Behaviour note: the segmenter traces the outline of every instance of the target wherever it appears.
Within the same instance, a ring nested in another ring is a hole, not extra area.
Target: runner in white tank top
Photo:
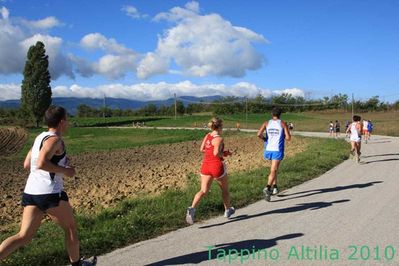
[[[276,106],[272,111],[272,119],[264,123],[258,131],[257,136],[265,142],[265,146],[264,157],[267,160],[271,160],[271,164],[270,173],[268,177],[267,184],[263,191],[266,201],[270,201],[271,195],[278,194],[277,181],[277,173],[280,163],[284,157],[284,148],[285,140],[289,141],[291,137],[288,127],[284,121],[280,120],[282,110]],[[266,136],[264,136],[265,130],[266,132]]]
[[[68,128],[68,124],[66,111],[63,107],[50,106],[45,113],[45,119],[49,128],[49,132],[43,132],[36,138],[32,148],[28,153],[24,162],[24,168],[31,171],[29,175],[22,198],[23,213],[20,231],[19,233],[4,240],[0,245],[0,262],[18,248],[30,242],[38,229],[45,214],[62,227],[65,234],[65,240],[70,261],[72,266],[91,265],[96,265],[96,256],[90,260],[84,260],[80,258],[79,243],[73,211],[68,201],[68,196],[63,190],[63,175],[73,177],[75,173],[74,167],[68,165],[64,144],[61,138]]]
[[[350,156],[355,158],[358,163],[360,162],[361,148],[361,143],[362,127],[362,123],[360,122],[361,118],[360,116],[354,115],[352,124],[349,126],[346,133],[350,133],[350,137],[351,147]]]
[[[45,141],[52,137],[59,137],[53,132],[49,131],[41,133],[35,140],[31,152],[30,168],[30,172],[25,188],[24,193],[35,195],[52,194],[57,193],[61,193],[63,189],[63,178],[64,174],[60,173],[53,173],[39,169],[38,170],[37,163],[40,151]],[[50,161],[56,165],[63,167],[67,167],[67,162],[66,151],[64,150],[62,154],[53,156]]]

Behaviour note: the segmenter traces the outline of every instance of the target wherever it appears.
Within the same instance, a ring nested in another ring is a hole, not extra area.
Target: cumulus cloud
[[[38,41],[41,41],[45,44],[46,52],[49,56],[49,69],[52,79],[56,79],[62,75],[73,77],[72,66],[70,61],[61,51],[63,41],[61,38],[52,36],[46,33],[45,30],[48,30],[53,27],[60,25],[60,23],[55,17],[49,17],[41,20],[33,21],[14,19],[9,16],[8,8],[2,7],[1,12],[2,17],[0,20],[0,74],[7,74],[22,73],[26,59],[27,50]]]
[[[8,19],[9,15],[9,12],[7,8],[3,7],[1,9],[1,14],[3,19]]]
[[[146,54],[146,55],[142,60],[137,69],[137,76],[142,79],[145,79],[148,75],[148,73],[152,73],[153,75],[158,74],[160,74],[168,72],[169,63],[169,59],[161,56],[155,53],[150,52]]]
[[[141,78],[147,78],[159,73],[168,73],[166,68],[156,68],[158,60],[148,60],[147,56],[160,59],[163,66],[166,61],[173,62],[180,67],[183,73],[188,75],[202,77],[211,75],[222,76],[243,77],[247,70],[256,70],[263,66],[264,57],[254,49],[253,43],[267,43],[268,41],[261,35],[243,27],[234,26],[228,21],[217,14],[200,15],[198,2],[189,2],[183,7],[174,7],[170,11],[157,14],[154,18],[155,21],[159,21],[166,20],[175,24],[175,26],[165,31],[163,35],[158,38],[157,49],[150,55],[148,54],[139,64]]]
[[[303,90],[298,89],[272,90],[258,87],[254,84],[246,82],[240,82],[232,85],[220,84],[195,84],[189,81],[183,81],[176,83],[168,83],[164,82],[154,83],[141,83],[132,85],[114,84],[108,84],[95,87],[88,87],[77,85],[76,84],[69,87],[63,86],[58,86],[53,89],[53,97],[77,97],[102,98],[104,94],[108,97],[147,101],[150,100],[162,100],[172,98],[175,92],[179,96],[194,96],[199,97],[219,95],[224,96],[246,97],[253,98],[260,94],[265,97],[270,97],[284,93],[292,93],[293,96],[304,96]]]
[[[118,43],[115,39],[108,39],[100,33],[92,33],[83,37],[80,43],[83,48],[103,51],[107,53],[102,56],[95,62],[90,62],[85,59],[72,55],[70,55],[70,59],[74,62],[77,72],[86,77],[90,77],[96,74],[104,76],[110,79],[116,79],[124,77],[128,72],[135,73],[137,68],[136,62],[139,55],[132,50],[127,48],[123,45]]]
[[[20,99],[21,95],[21,85],[15,84],[16,83],[11,83],[9,84],[0,84],[0,101],[9,100]]]
[[[83,48],[92,49],[99,49],[104,51],[110,53],[122,54],[131,53],[132,51],[124,46],[125,45],[120,44],[114,39],[112,38],[108,39],[103,35],[99,33],[91,33],[86,35],[81,39],[80,44]]]
[[[302,89],[296,88],[291,88],[289,89],[274,90],[273,93],[276,94],[281,94],[285,93],[286,94],[290,94],[295,97],[305,97],[305,93]]]
[[[121,11],[123,11],[126,15],[135,19],[138,19],[148,17],[148,15],[144,14],[143,15],[139,13],[139,12],[136,7],[129,5],[127,5],[122,7]]]
[[[22,20],[22,23],[29,28],[40,30],[45,30],[50,29],[54,27],[62,25],[62,23],[56,18],[52,16],[39,20],[34,21],[36,20],[30,21],[26,20]]]
[[[190,81],[183,81],[176,83],[168,83],[164,82],[154,83],[142,83],[130,85],[118,84],[106,84],[94,87],[83,86],[76,84],[69,86],[57,86],[52,88],[53,97],[66,97],[89,98],[103,98],[104,94],[108,97],[117,98],[146,101],[153,100],[162,100],[172,98],[175,92],[179,96],[194,96],[199,97],[220,95],[221,96],[227,96],[246,97],[253,98],[260,94],[265,97],[270,97],[284,93],[290,93],[294,96],[304,96],[304,90],[296,88],[277,90],[273,90],[259,87],[254,84],[247,82],[241,82],[229,85],[219,83],[203,84],[195,84]],[[21,91],[20,85],[12,83],[10,84],[0,84],[0,100],[19,99]]]

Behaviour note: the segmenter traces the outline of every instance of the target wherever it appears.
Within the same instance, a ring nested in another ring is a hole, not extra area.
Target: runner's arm
[[[37,162],[37,168],[48,172],[55,173],[61,173],[67,176],[71,177],[75,175],[75,171],[73,167],[68,167],[68,168],[56,165],[55,164],[51,162],[51,158],[55,155],[56,151],[62,149],[62,141],[57,137],[51,137],[44,142],[39,154]]]
[[[29,170],[30,170],[31,153],[31,149],[30,149],[24,161],[24,169]]]
[[[204,138],[201,145],[200,150],[202,152],[204,152],[205,142],[208,135],[208,133]]]
[[[212,144],[214,145],[213,155],[216,156],[218,156],[222,158],[222,155],[223,151],[221,151],[221,146],[223,142],[223,138],[221,137],[217,137],[212,140]]]
[[[288,141],[292,140],[291,139],[291,135],[287,126],[286,122],[282,121],[282,123],[285,135],[285,139]]]
[[[267,126],[267,122],[265,122],[258,131],[257,136],[264,141],[266,140],[265,136],[263,135],[265,131]]]

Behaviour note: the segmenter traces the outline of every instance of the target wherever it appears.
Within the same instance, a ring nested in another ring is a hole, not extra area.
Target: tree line
[[[331,97],[325,97],[321,99],[314,99],[308,100],[303,97],[296,97],[285,93],[271,98],[266,98],[260,95],[252,99],[246,99],[235,97],[223,97],[212,102],[201,102],[195,103],[191,102],[184,104],[184,100],[178,100],[176,103],[176,111],[177,115],[190,115],[194,113],[212,113],[216,115],[237,114],[248,112],[249,113],[265,113],[270,112],[273,106],[281,106],[285,112],[291,112],[317,111],[328,110],[341,110],[351,112],[352,104],[346,94],[338,94]],[[171,116],[175,115],[175,104],[158,106],[152,103],[138,109],[112,109],[108,107],[94,108],[87,105],[78,105],[76,116],[81,117],[100,117],[104,116],[109,117],[134,116]],[[357,100],[353,102],[354,110],[359,112],[399,110],[399,100],[391,104],[380,101],[378,96],[374,96],[366,100]]]

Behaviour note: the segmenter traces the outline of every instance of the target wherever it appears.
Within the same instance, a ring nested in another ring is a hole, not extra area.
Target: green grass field
[[[109,150],[122,149],[140,146],[168,143],[173,143],[200,139],[204,136],[204,132],[201,130],[170,130],[148,129],[124,128],[89,128],[71,127],[63,138],[66,145],[68,154],[75,155],[84,152],[104,151]],[[29,138],[23,149],[18,153],[17,157],[24,157],[32,145],[35,137],[41,132],[46,129],[29,129]]]
[[[194,127],[203,128],[212,117],[212,114],[198,114],[192,115],[178,116],[176,120],[174,117],[131,117],[97,118],[71,118],[72,125],[79,126],[96,127],[107,126],[132,126],[132,122],[144,122],[145,126],[156,127]],[[351,113],[340,111],[322,111],[318,112],[288,113],[282,114],[282,119],[287,122],[293,122],[295,127],[294,130],[303,131],[324,132],[328,132],[329,122],[339,120],[341,123],[341,132],[345,130],[345,125],[346,121],[351,121]],[[361,117],[372,121],[374,125],[374,134],[384,135],[399,136],[399,119],[398,112],[390,111],[392,112],[378,112],[360,113]],[[224,120],[224,128],[235,128],[238,121],[242,129],[243,128],[258,129],[264,121],[270,119],[270,114],[248,114],[247,118],[244,114],[226,115],[219,116]]]
[[[294,130],[302,131],[323,132],[328,132],[329,122],[337,120],[341,122],[341,132],[345,130],[345,125],[346,121],[351,121],[351,113],[343,112],[325,112],[284,113],[281,118],[285,121],[294,123]],[[362,118],[372,120],[374,127],[374,134],[395,136],[399,136],[399,113],[395,112],[373,112],[369,113],[361,113]],[[183,116],[176,119],[170,117],[157,120],[153,120],[146,123],[147,126],[165,126],[188,127],[202,127],[202,125],[207,123],[212,116],[210,115],[193,115],[191,116]],[[246,120],[245,114],[240,115],[223,115],[219,116],[224,120],[224,127],[235,128],[238,121],[242,128],[258,129],[264,121],[268,120],[271,118],[269,114],[249,114]]]
[[[146,195],[133,199],[124,200],[115,207],[107,209],[95,216],[77,215],[82,255],[101,254],[126,245],[154,237],[179,228],[186,226],[184,218],[186,209],[199,187],[197,176],[188,175],[189,184],[186,188],[177,190],[170,189],[157,196]],[[284,160],[280,168],[279,183],[281,189],[286,189],[318,176],[340,163],[347,158],[348,144],[342,140],[329,139],[305,138],[309,144],[307,150]],[[45,222],[31,243],[25,247],[20,249],[5,261],[3,265],[63,265],[68,263],[67,254],[64,248],[63,233],[57,226],[52,223]],[[248,172],[243,172],[230,175],[230,182],[231,202],[237,208],[245,206],[262,198],[262,189],[269,171],[268,168],[259,168]],[[197,211],[197,217],[202,220],[223,213],[223,208],[219,190],[214,183],[211,193],[203,199]],[[13,232],[0,235],[0,241],[4,239]],[[265,216],[265,224],[269,217]]]

